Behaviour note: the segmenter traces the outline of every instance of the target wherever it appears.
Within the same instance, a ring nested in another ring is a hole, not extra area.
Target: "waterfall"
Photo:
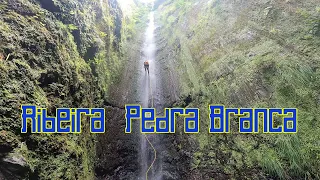
[[[160,79],[159,74],[157,74],[159,66],[155,60],[156,48],[155,37],[154,30],[155,32],[154,12],[149,13],[149,22],[145,34],[144,44],[142,48],[140,61],[141,67],[139,75],[140,83],[140,101],[143,108],[156,108],[157,112],[163,112],[161,105],[161,99],[160,95],[161,95]],[[161,180],[162,178],[161,172],[162,168],[161,159],[159,156],[159,151],[157,154],[157,158],[155,161],[154,160],[155,155],[153,149],[149,143],[148,140],[156,147],[159,147],[159,136],[155,134],[151,134],[147,135],[148,141],[145,135],[141,133],[140,140],[141,143],[140,148],[140,157],[141,173],[139,179],[144,180],[146,179],[146,173],[148,170],[148,175],[148,179],[153,180]],[[148,60],[150,65],[149,69],[150,73],[146,72],[143,67],[143,62]],[[154,165],[150,169],[150,165],[154,162]]]

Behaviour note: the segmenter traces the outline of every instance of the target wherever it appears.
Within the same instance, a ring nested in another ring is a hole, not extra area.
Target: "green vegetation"
[[[255,1],[213,0],[167,0],[158,8],[157,19],[161,28],[156,31],[158,44],[157,59],[165,62],[162,84],[176,88],[177,95],[183,97],[174,106],[199,107],[201,112],[201,134],[185,136],[180,125],[175,136],[170,136],[174,150],[167,155],[174,156],[174,160],[169,162],[176,163],[182,176],[186,179],[320,179],[320,150],[319,146],[320,132],[320,50],[320,8],[315,0],[296,1],[292,0]],[[114,148],[120,142],[112,137],[101,137],[100,141],[113,142],[115,146],[102,146],[101,151],[106,150],[118,151],[108,155],[96,149],[97,135],[90,134],[87,119],[82,120],[82,134],[21,134],[20,109],[21,104],[35,104],[48,109],[48,115],[53,116],[57,107],[103,107],[105,102],[120,101],[122,84],[136,78],[130,71],[124,71],[127,64],[135,66],[135,61],[139,58],[140,38],[147,18],[148,6],[134,6],[131,14],[123,14],[117,1],[111,0],[4,0],[0,5],[0,164],[0,179],[9,167],[3,167],[4,158],[18,159],[18,167],[22,175],[8,174],[10,179],[95,179],[94,167],[101,167],[101,175],[112,178],[122,174],[121,164],[136,158],[134,141],[121,137],[127,146]],[[298,133],[290,135],[276,134],[239,134],[237,118],[231,120],[231,135],[208,134],[208,104],[223,104],[228,107],[293,107],[299,110]],[[116,132],[123,124],[115,121],[110,123]],[[98,153],[101,157],[100,162],[95,162]],[[118,162],[105,162],[117,158]],[[127,90],[128,94],[140,93]],[[117,107],[113,112],[122,113]],[[168,96],[176,96],[169,91]],[[121,153],[127,149],[129,153]],[[125,175],[131,177],[131,172]]]
[[[26,164],[18,166],[22,174],[13,173],[7,178],[14,179],[95,179],[94,169],[96,157],[96,136],[90,133],[87,119],[82,119],[82,134],[20,134],[20,104],[32,104],[48,108],[48,115],[53,116],[57,107],[103,107],[103,100],[108,101],[108,95],[112,86],[119,81],[121,69],[126,61],[126,49],[131,37],[135,36],[135,24],[145,10],[135,9],[134,17],[123,15],[119,6],[116,1],[45,0],[30,1],[26,0],[6,0],[0,3],[0,35],[1,39],[0,50],[0,139],[0,158],[12,156],[22,160]],[[2,166],[1,158],[0,179],[5,171]]]
[[[68,24],[68,29],[71,31],[79,29],[78,28],[78,27],[72,24]]]
[[[195,178],[207,179],[208,177],[244,179],[265,179],[269,178],[284,179],[320,179],[320,152],[318,140],[320,136],[320,111],[319,96],[320,82],[319,25],[320,14],[314,0],[300,2],[294,1],[221,1],[217,0],[205,1],[182,0],[180,1],[167,1],[160,7],[158,19],[164,27],[161,31],[161,36],[168,41],[168,45],[159,53],[159,58],[166,57],[169,51],[175,53],[168,58],[168,63],[175,62],[169,70],[177,73],[182,98],[191,95],[193,101],[187,106],[192,107],[200,107],[202,129],[200,134],[192,137],[197,139],[198,145],[193,147],[193,161],[190,167],[192,173],[188,175]],[[207,134],[208,120],[207,108],[208,104],[223,104],[227,107],[293,107],[299,109],[298,124],[299,132],[295,135],[271,135],[267,134],[245,135],[237,133],[238,129],[237,118],[232,121],[232,133],[227,135]],[[191,145],[183,142],[188,140],[182,140],[182,149],[188,149]],[[181,136],[182,139],[191,137]]]

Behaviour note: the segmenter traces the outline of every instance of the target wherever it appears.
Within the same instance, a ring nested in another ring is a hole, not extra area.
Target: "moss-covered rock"
[[[99,1],[79,0],[5,0],[0,2],[0,120],[0,178],[5,177],[2,170],[5,163],[9,163],[5,157],[10,153],[19,149],[19,154],[25,159],[27,170],[20,178],[37,179],[94,179],[95,175],[94,171],[96,156],[96,136],[90,133],[87,121],[83,120],[83,129],[81,134],[21,134],[20,108],[21,104],[34,104],[48,109],[48,115],[54,116],[56,108],[63,107],[102,107],[104,103],[110,101],[109,94],[112,86],[116,86],[123,67],[126,62],[126,45],[133,34],[135,23],[130,17],[123,15],[121,8],[116,0],[103,0]]]
[[[179,96],[191,98],[187,107],[199,107],[201,112],[201,131],[199,135],[191,136],[180,135],[176,148],[190,149],[190,140],[195,138],[197,143],[193,146],[193,150],[186,152],[193,154],[192,159],[184,173],[188,174],[189,179],[266,179],[270,178],[283,179],[316,179],[320,177],[319,170],[319,120],[319,75],[320,58],[319,49],[320,41],[317,32],[319,16],[319,8],[315,6],[316,1],[312,0],[303,1],[225,1],[217,0],[205,1],[183,0],[176,1],[167,0],[158,9],[158,21],[161,25],[158,32],[158,60],[164,62],[169,65],[162,70],[167,87],[164,88],[170,101],[178,101],[177,106],[186,106],[185,100],[177,100]],[[238,133],[238,126],[236,118],[231,121],[231,134],[222,135],[208,134],[208,104],[223,104],[227,107],[264,107],[268,108],[275,107],[283,108],[288,107],[298,108],[299,112],[298,123],[299,132],[294,135],[274,135],[264,134],[246,135]],[[185,163],[185,159],[181,158],[179,163]]]

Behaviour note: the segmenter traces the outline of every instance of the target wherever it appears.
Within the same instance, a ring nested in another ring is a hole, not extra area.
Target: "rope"
[[[144,134],[146,139],[150,145],[153,149],[154,153],[154,159],[150,166],[149,167],[146,173],[146,180],[148,180],[148,173],[153,166],[153,164],[155,163],[157,156],[156,157],[157,153],[157,151],[156,150],[148,138],[146,134]],[[152,91],[150,83],[150,78],[148,73],[148,75],[149,83],[148,81],[149,87],[149,94],[151,94],[151,99],[152,103],[151,104],[153,109],[154,107],[154,100]]]
[[[149,140],[146,134],[145,137],[150,145],[153,149],[154,153],[154,159],[150,166],[149,167],[146,173],[146,180],[148,180],[148,173],[152,167],[156,160],[156,154],[157,154],[156,150],[152,144]]]

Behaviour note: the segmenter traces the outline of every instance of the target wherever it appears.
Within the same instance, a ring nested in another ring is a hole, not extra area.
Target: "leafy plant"
[[[73,31],[78,29],[79,28],[75,25],[73,24],[68,24],[67,26],[69,30]]]

